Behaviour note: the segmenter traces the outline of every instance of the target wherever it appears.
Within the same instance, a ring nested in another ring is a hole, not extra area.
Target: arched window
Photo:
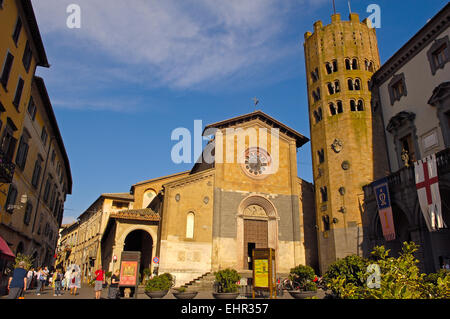
[[[332,62],[333,68],[333,72],[337,72],[338,70],[338,65],[337,60],[333,60]]]
[[[314,110],[313,115],[315,119],[315,123],[317,124],[320,120],[319,119],[318,113],[319,112],[315,111]]]
[[[144,192],[143,199],[143,204],[142,208],[147,208],[150,203],[154,198],[156,196],[156,192],[154,190],[150,189]]]
[[[355,70],[359,69],[358,61],[355,57],[352,61],[352,69]]]
[[[343,106],[342,101],[337,101],[337,112],[338,114],[343,113]]]
[[[335,80],[334,83],[335,91],[336,93],[340,92],[340,84],[339,80]]]
[[[186,238],[194,239],[194,227],[195,217],[193,212],[189,212],[187,215],[186,224]]]
[[[321,107],[319,107],[318,110],[319,121],[323,119],[322,118],[323,116]]]
[[[330,111],[330,113],[332,116],[337,114],[337,110],[335,105],[333,105],[335,104],[331,102],[329,105]]]
[[[364,111],[364,104],[363,100],[359,99],[361,100],[358,100],[357,109],[357,111]]]
[[[333,72],[331,63],[327,62],[326,65],[325,64],[327,74],[331,74]]]
[[[352,112],[355,112],[356,110],[356,104],[355,100],[350,100],[350,108]]]
[[[354,89],[357,90],[361,90],[361,83],[360,79],[355,79],[354,84]]]
[[[371,61],[370,60],[368,67],[368,69],[370,72],[374,72],[374,63]]]
[[[345,59],[345,62],[346,70],[351,70],[351,66],[350,59],[346,58],[348,59]]]
[[[354,90],[354,86],[353,81],[352,79],[348,79],[347,84],[348,82],[348,88],[351,92],[352,91]]]
[[[332,83],[328,83],[327,85],[329,94],[332,95],[336,92],[335,91],[334,87]]]

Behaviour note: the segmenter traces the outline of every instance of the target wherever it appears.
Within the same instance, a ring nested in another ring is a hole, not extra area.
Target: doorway
[[[141,253],[140,270],[139,268],[140,278],[142,281],[144,275],[143,271],[146,267],[150,269],[151,265],[152,255],[153,239],[149,233],[143,230],[134,230],[128,234],[125,240],[124,245],[124,251],[140,251]]]
[[[261,220],[245,219],[244,222],[244,266],[243,264],[244,269],[252,270],[253,268],[252,251],[256,248],[268,248],[268,224],[267,220]]]

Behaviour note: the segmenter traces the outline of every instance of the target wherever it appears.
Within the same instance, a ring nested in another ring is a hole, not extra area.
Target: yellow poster
[[[255,273],[255,287],[268,288],[269,286],[269,264],[267,259],[258,259],[254,261]]]

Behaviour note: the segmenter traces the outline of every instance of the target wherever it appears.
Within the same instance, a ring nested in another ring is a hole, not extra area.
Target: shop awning
[[[15,257],[15,256],[4,239],[0,236],[0,257],[3,258],[9,258],[14,259]]]

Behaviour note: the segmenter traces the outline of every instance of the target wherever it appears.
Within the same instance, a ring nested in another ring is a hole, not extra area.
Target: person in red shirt
[[[96,276],[94,289],[95,291],[95,299],[100,299],[104,281],[105,276],[105,272],[102,268],[102,265],[99,265],[97,270],[95,272],[95,278]]]

